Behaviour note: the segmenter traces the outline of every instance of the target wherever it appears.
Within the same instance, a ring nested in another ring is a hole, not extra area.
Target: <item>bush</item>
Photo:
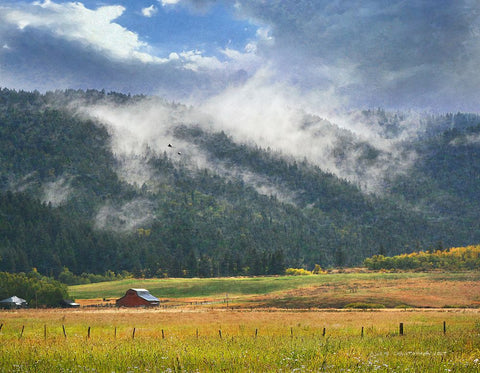
[[[312,272],[304,269],[302,268],[288,268],[285,270],[285,274],[291,276],[312,275]]]
[[[133,277],[133,275],[127,271],[123,271],[119,274],[115,274],[113,271],[107,270],[103,275],[97,274],[87,273],[83,273],[79,276],[72,273],[67,267],[63,267],[63,271],[59,274],[58,279],[63,283],[69,285],[76,285],[94,283],[110,281],[114,281]]]
[[[315,264],[315,266],[312,272],[314,274],[323,274],[327,273],[326,271],[322,270],[321,266],[317,264]]]

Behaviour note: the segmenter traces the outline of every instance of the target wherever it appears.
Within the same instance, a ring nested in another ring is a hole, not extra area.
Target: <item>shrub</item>
[[[79,276],[72,273],[67,267],[63,267],[63,271],[59,274],[58,279],[61,282],[68,285],[74,285],[94,283],[110,281],[115,281],[127,278],[133,277],[133,275],[126,271],[122,271],[122,273],[115,274],[114,272],[110,270],[106,271],[103,275],[97,274],[87,273],[83,273]]]
[[[285,270],[285,274],[291,276],[312,275],[312,272],[304,269],[302,268],[288,268]]]
[[[314,274],[323,274],[327,273],[326,271],[322,270],[321,266],[317,264],[315,264],[315,266],[312,272]]]

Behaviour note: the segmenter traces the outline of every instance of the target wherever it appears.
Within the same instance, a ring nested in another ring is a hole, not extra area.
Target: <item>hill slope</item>
[[[422,135],[395,142],[396,148],[380,147],[349,131],[317,117],[300,114],[300,136],[312,135],[312,149],[319,149],[311,159],[262,147],[248,139],[244,141],[219,129],[210,118],[191,108],[157,99],[93,91],[69,91],[44,94],[4,90],[0,91],[0,185],[2,192],[0,208],[0,270],[23,271],[36,266],[41,273],[57,275],[65,265],[74,273],[128,270],[138,275],[205,276],[281,273],[285,267],[355,265],[368,256],[379,253],[391,255],[441,245],[465,245],[478,240],[478,209],[468,208],[478,204],[475,162],[478,156],[476,116],[465,116],[447,130],[443,124],[445,117],[431,118]],[[402,118],[372,113],[363,113],[359,121],[382,131],[382,138],[397,137],[404,131]],[[361,185],[372,180],[383,188],[371,193]],[[412,153],[417,155],[407,168],[399,166]]]
[[[228,294],[229,306],[243,308],[259,307],[298,308],[342,308],[350,304],[377,305],[387,307],[479,307],[478,295],[480,288],[478,272],[452,273],[431,272],[427,273],[371,273],[338,273],[304,276],[284,276],[202,279],[132,279],[103,283],[71,286],[68,291],[81,304],[95,304],[104,303],[99,299],[109,299],[110,304],[125,294],[127,288],[147,288],[152,294],[161,299],[163,307],[176,306],[192,307],[199,308],[204,301],[210,307],[226,308],[225,295]]]

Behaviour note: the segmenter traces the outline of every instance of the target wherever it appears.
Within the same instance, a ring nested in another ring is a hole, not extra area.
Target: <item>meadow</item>
[[[358,303],[366,303],[388,308],[424,307],[435,308],[480,308],[480,271],[469,272],[409,272],[389,273],[371,272],[335,273],[305,276],[239,277],[230,278],[150,279],[133,279],[73,286],[69,287],[69,294],[81,304],[105,304],[104,299],[109,299],[110,304],[123,295],[128,288],[145,288],[161,300],[163,307],[197,305],[203,303],[212,306],[225,307],[227,299],[230,308],[278,308],[285,309],[342,308],[348,305]]]
[[[0,311],[0,371],[5,372],[269,372],[348,372],[480,372],[480,315],[477,309],[433,310],[304,311],[280,310],[234,310],[228,309],[190,310],[138,309],[112,309],[43,310]],[[400,332],[400,322],[403,326],[403,336]]]
[[[480,274],[476,272],[450,273],[401,273],[356,272],[301,276],[289,276],[201,279],[131,279],[69,287],[69,292],[80,304],[98,306],[75,309],[35,309],[0,311],[0,372],[319,372],[480,372]],[[146,288],[161,300],[161,307],[148,309],[130,309],[110,307],[129,288]],[[364,309],[351,308],[352,304],[368,306]]]

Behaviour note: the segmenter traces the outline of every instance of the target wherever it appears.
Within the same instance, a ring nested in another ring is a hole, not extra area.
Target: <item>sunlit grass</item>
[[[480,314],[475,311],[346,311],[342,312],[234,311],[202,311],[118,310],[98,311],[30,310],[26,311],[0,313],[0,371],[10,372],[53,371],[141,372],[196,371],[336,371],[346,370],[359,371],[417,371],[442,372],[446,371],[469,372],[480,370]],[[399,335],[399,322],[404,323],[404,336]],[[445,320],[447,329],[445,334],[442,328]],[[62,324],[67,332],[64,337]]]
[[[74,298],[85,299],[100,297],[112,297],[124,295],[125,289],[132,287],[147,288],[153,293],[161,294],[165,297],[184,297],[205,296],[228,293],[235,294],[262,294],[318,284],[346,282],[367,279],[395,279],[424,277],[429,275],[422,273],[355,273],[351,274],[318,275],[304,276],[241,277],[224,278],[192,279],[185,278],[153,279],[128,279],[116,281],[81,285],[69,286],[69,292]]]
[[[350,303],[373,303],[387,307],[407,306],[420,307],[480,307],[480,272],[448,273],[406,273],[342,273],[301,276],[286,276],[202,279],[129,279],[119,281],[73,286],[69,287],[69,292],[74,299],[116,299],[124,295],[128,288],[146,288],[154,295],[162,300],[183,301],[222,300],[228,296],[231,305],[239,307],[322,308],[341,308]]]

